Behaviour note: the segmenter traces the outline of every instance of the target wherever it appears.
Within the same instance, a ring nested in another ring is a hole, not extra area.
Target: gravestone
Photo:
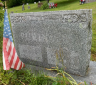
[[[36,4],[36,2],[33,3]]]
[[[39,67],[50,68],[56,66],[57,64],[59,68],[63,68],[65,65],[66,69],[64,69],[64,70],[70,73],[79,75],[83,76],[86,75],[86,72],[89,66],[90,57],[91,53],[91,48],[92,30],[91,26],[92,20],[92,10],[91,10],[85,9],[87,10],[76,10],[60,11],[42,12],[23,13],[14,13],[10,14],[12,29],[15,46],[15,47],[17,51],[18,55],[22,61],[26,64],[37,66]]]
[[[30,6],[28,6],[28,9],[30,9]]]
[[[26,5],[29,5],[27,2]]]
[[[38,7],[40,7],[44,4],[40,2],[39,2],[38,5]]]
[[[22,11],[25,10],[24,3],[22,6]]]

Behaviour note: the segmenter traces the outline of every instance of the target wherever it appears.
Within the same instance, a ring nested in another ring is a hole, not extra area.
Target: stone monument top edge
[[[10,16],[14,16],[18,15],[18,14],[23,16],[23,14],[27,14],[26,15],[28,14],[35,13],[47,13],[52,12],[50,13],[59,12],[65,12],[66,11],[66,12],[70,11],[70,12],[83,11],[92,11],[92,9],[80,9],[76,10],[63,10],[53,11],[46,11],[34,12],[30,12],[18,13],[10,13]]]

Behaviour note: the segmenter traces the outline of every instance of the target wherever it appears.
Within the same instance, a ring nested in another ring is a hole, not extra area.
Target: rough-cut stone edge
[[[12,13],[10,13],[10,18],[11,16],[17,16],[19,14],[20,16],[23,16],[23,14],[25,14],[28,15],[32,13],[47,13],[50,12],[50,13],[54,13],[54,12],[62,12],[63,11],[64,12],[64,11],[67,11],[68,12],[69,11],[69,12],[72,11],[72,12],[76,12],[76,11],[82,10],[83,11],[83,10],[85,11],[86,10],[87,11],[88,10],[88,11],[92,11],[92,9],[79,9],[79,10],[58,10],[58,11],[40,11],[40,12],[24,12],[24,13],[14,13],[12,14]],[[13,15],[13,14],[15,14]]]

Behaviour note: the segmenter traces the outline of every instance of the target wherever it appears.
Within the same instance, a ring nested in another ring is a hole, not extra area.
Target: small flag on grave
[[[7,13],[7,9],[5,10],[4,19],[4,25],[3,38],[3,69],[5,70],[9,70],[11,68],[18,70],[19,70],[24,67],[25,67],[25,65],[19,58],[16,52],[16,49],[15,49],[12,37],[12,35],[10,27]]]

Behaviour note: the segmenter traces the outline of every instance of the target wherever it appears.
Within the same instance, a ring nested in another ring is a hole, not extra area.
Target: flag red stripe
[[[22,67],[22,61],[19,68],[19,71]]]
[[[15,63],[14,69],[17,69],[17,66],[19,62],[19,59],[17,55],[17,59]]]
[[[5,63],[6,69],[3,70],[9,70],[10,68],[9,62],[8,59],[8,54],[6,50],[7,40],[6,38],[3,38],[3,53],[4,55],[3,56],[5,60]]]
[[[7,39],[8,41],[7,40],[7,45],[6,48],[8,52],[10,45],[10,41],[11,40]]]
[[[15,53],[15,47],[13,49],[13,53],[10,61],[10,65],[11,67],[14,59]]]
[[[3,52],[4,52],[4,58],[5,58],[5,66],[6,66],[6,69],[5,70],[9,70],[10,68],[13,65],[13,61],[15,57],[15,53],[16,53],[15,47],[14,46],[12,47],[12,42],[10,42],[10,46],[9,45],[8,52],[7,52],[6,46],[7,46],[8,40],[7,38],[3,38]],[[16,55],[17,58],[13,68],[17,70],[20,70],[22,67],[25,67],[25,64],[23,64],[23,62],[20,62],[21,60],[19,59],[19,57]],[[12,54],[11,54],[11,52],[13,50]],[[10,57],[8,61],[8,57]],[[6,58],[5,56],[7,56]],[[11,56],[11,55],[13,55]],[[11,58],[11,60],[10,59]],[[13,48],[13,49],[12,48]],[[11,55],[10,54],[11,54]],[[19,63],[20,62],[20,63]],[[3,65],[4,66],[4,65]],[[19,66],[19,67],[18,66]],[[18,68],[17,67],[18,67]]]
[[[25,66],[25,65],[22,61],[23,65],[23,69]]]
[[[11,52],[12,46],[11,42],[10,41],[10,45],[8,51],[8,60]],[[10,62],[10,61],[9,60],[9,62]]]
[[[10,51],[8,59],[9,59],[9,64],[11,60],[13,55],[13,51],[14,45],[13,46],[12,42],[10,42],[10,49],[11,47]]]

